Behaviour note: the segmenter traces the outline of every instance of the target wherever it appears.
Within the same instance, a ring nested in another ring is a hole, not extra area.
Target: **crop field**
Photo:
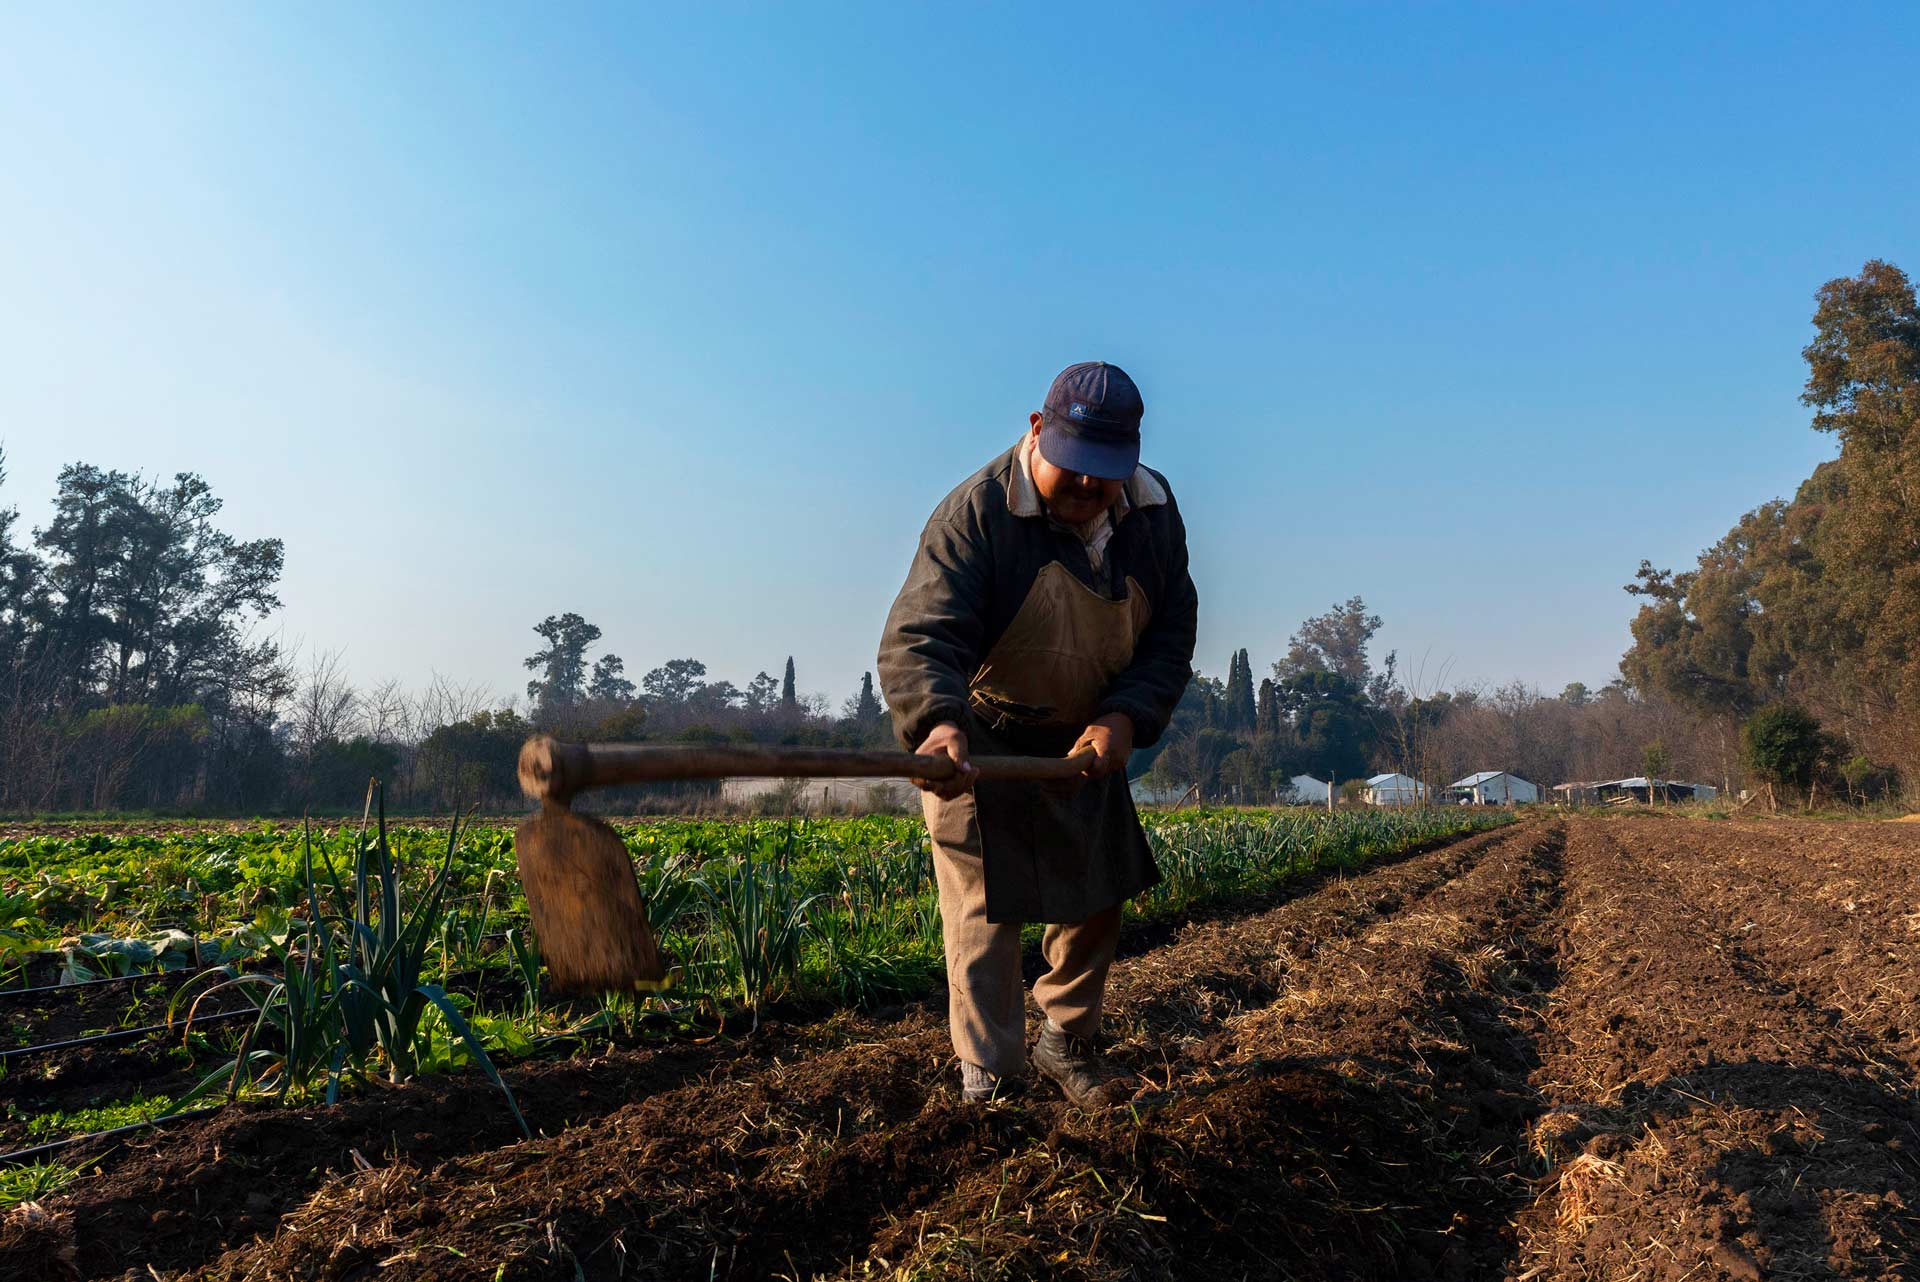
[[[7,1060],[5,1146],[13,1151],[181,1107],[195,1085],[238,1057],[246,1069],[185,1106],[217,1110],[58,1149],[1,1170],[0,1277],[209,1279],[1024,1278],[1880,1279],[1920,1270],[1920,960],[1920,825],[1539,816],[1509,824],[1436,811],[1408,815],[1164,814],[1149,821],[1166,882],[1126,926],[1109,1002],[1110,1056],[1127,1077],[1118,1107],[1080,1111],[1046,1088],[982,1107],[957,1099],[922,830],[912,821],[644,825],[625,830],[683,979],[675,993],[638,1003],[558,1002],[540,992],[511,868],[510,834],[482,828],[460,838],[418,967],[456,1014],[423,1014],[416,1039],[357,1052],[344,1031],[290,1084],[301,1027],[258,1017],[244,986],[208,998],[233,1021]],[[25,837],[0,847],[15,943],[6,980],[9,1048],[178,1021],[205,965],[284,979],[325,943],[295,833]],[[449,834],[407,831],[390,840],[410,902],[431,907],[426,885]],[[794,937],[742,940],[729,930],[744,896],[771,896]],[[143,980],[32,993],[60,976],[192,961]],[[356,857],[352,834],[320,841],[333,862]]]

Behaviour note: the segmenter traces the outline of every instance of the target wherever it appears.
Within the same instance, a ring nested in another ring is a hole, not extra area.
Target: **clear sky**
[[[285,637],[344,651],[358,678],[451,676],[516,689],[540,617],[574,609],[600,625],[631,673],[690,654],[737,683],[795,654],[802,687],[841,699],[859,682],[927,511],[950,487],[1013,440],[1060,366],[1093,357],[1122,363],[1144,388],[1148,460],[1169,474],[1187,516],[1202,603],[1199,666],[1218,675],[1240,645],[1265,669],[1300,619],[1356,592],[1388,620],[1379,642],[1448,683],[1608,681],[1627,638],[1627,582],[1641,557],[1678,565],[1831,453],[1797,402],[1814,289],[1877,255],[1920,272],[1920,10],[1912,6],[844,6],[43,5],[0,9],[0,431],[12,475],[0,499],[39,524],[63,462],[207,476],[236,535],[286,539]]]

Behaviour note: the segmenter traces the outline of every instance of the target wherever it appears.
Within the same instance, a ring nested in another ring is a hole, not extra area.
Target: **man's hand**
[[[1088,779],[1096,779],[1116,773],[1124,773],[1133,745],[1133,725],[1130,718],[1122,713],[1112,713],[1098,719],[1085,729],[1068,756],[1090,748],[1097,754],[1095,762],[1083,772]]]
[[[920,755],[945,755],[955,762],[958,771],[950,779],[937,781],[921,779],[912,780],[917,786],[943,799],[951,800],[971,790],[975,781],[975,772],[970,763],[967,737],[956,723],[942,723],[934,728],[917,750]]]

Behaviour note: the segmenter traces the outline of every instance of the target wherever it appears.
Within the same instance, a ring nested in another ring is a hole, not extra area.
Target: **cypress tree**
[[[1255,729],[1257,712],[1248,651],[1243,648],[1235,653],[1231,661],[1225,694],[1227,727],[1238,732],[1250,732]]]
[[[1256,727],[1258,735],[1277,737],[1281,729],[1280,711],[1277,694],[1277,688],[1271,679],[1263,679],[1259,687]]]
[[[793,659],[790,655],[786,661],[781,690],[781,713],[790,717],[798,714],[798,706],[795,682],[795,668]]]

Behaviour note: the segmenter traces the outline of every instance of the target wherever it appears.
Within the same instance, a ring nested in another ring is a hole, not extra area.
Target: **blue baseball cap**
[[[1136,384],[1120,367],[1097,361],[1074,364],[1056,376],[1043,405],[1039,449],[1046,462],[1072,473],[1110,480],[1130,479],[1139,463],[1143,403]]]

